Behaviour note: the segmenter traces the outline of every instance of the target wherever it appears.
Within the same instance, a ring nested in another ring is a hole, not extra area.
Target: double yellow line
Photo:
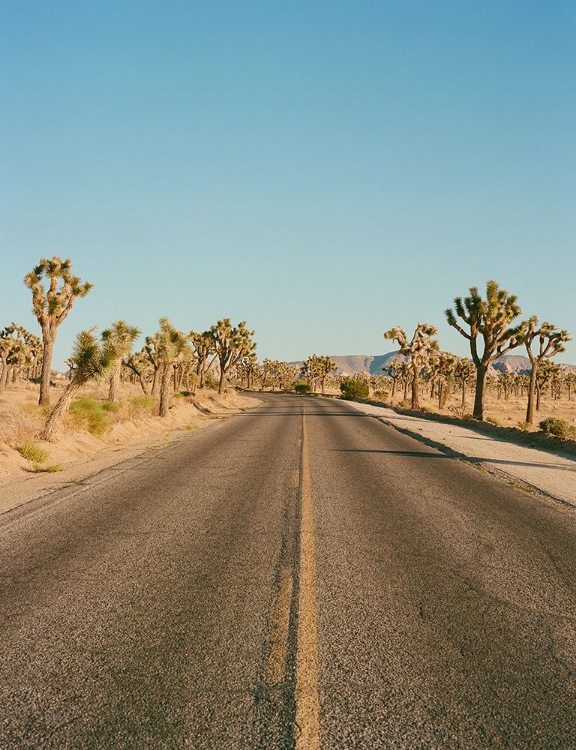
[[[296,669],[296,722],[297,727],[296,750],[315,750],[320,747],[320,709],[319,698],[316,587],[315,540],[313,506],[310,482],[307,429],[304,413],[302,419],[302,444],[300,489],[301,495],[300,547],[299,578],[298,627]]]
[[[320,746],[320,711],[318,687],[318,655],[316,609],[316,578],[313,506],[310,484],[307,431],[304,413],[302,419],[301,462],[300,471],[295,471],[292,478],[292,487],[299,489],[301,510],[300,525],[300,548],[298,566],[298,617],[296,662],[295,711],[296,732],[295,743],[296,750],[318,750]],[[296,572],[288,560],[280,568],[279,590],[274,610],[271,643],[267,667],[266,681],[271,685],[278,685],[285,679],[288,654],[290,615]]]

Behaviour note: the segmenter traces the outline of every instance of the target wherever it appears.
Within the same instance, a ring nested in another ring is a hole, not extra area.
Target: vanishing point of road
[[[341,401],[279,394],[263,394],[260,406],[201,430],[184,434],[164,445],[0,516],[0,748],[162,748],[302,750],[360,748],[576,748],[576,511],[502,482],[386,426]]]

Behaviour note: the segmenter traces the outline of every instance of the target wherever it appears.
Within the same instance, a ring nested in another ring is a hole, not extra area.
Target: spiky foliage
[[[310,380],[314,391],[319,380],[320,382],[322,395],[325,393],[325,383],[329,375],[337,370],[337,365],[333,362],[329,356],[312,354],[308,359],[303,362],[302,372],[306,378]]]
[[[70,405],[74,394],[87,382],[92,379],[100,379],[107,376],[116,356],[116,350],[107,342],[101,343],[94,334],[95,328],[87,331],[82,331],[77,335],[72,355],[70,361],[72,368],[72,378],[51,412],[43,429],[39,436],[41,440],[51,441]]]
[[[240,322],[237,326],[233,326],[229,317],[219,321],[209,329],[220,367],[220,374],[218,392],[223,393],[228,371],[237,364],[240,360],[253,354],[256,348],[256,344],[252,339],[255,333],[247,328],[245,321]]]
[[[164,317],[159,320],[160,327],[155,336],[146,338],[147,343],[154,352],[160,379],[159,416],[164,417],[168,414],[170,398],[170,385],[175,366],[178,361],[182,360],[191,354],[188,336],[172,326],[168,318]]]
[[[0,393],[9,380],[15,381],[19,373],[25,369],[29,377],[34,377],[36,373],[36,367],[41,356],[42,348],[40,339],[16,323],[13,322],[0,331]]]
[[[473,414],[474,419],[484,420],[484,397],[487,371],[491,362],[519,345],[526,323],[521,323],[515,326],[510,325],[522,312],[517,302],[517,297],[500,288],[496,281],[490,280],[486,286],[486,299],[482,299],[476,287],[470,287],[470,296],[463,299],[457,296],[454,300],[454,310],[448,308],[445,312],[447,322],[469,341],[472,359],[477,371],[475,398]],[[458,321],[458,317],[470,328],[467,332]],[[483,343],[483,350],[479,351],[479,337]]]
[[[527,322],[525,330],[520,338],[525,347],[531,363],[531,368],[526,417],[525,422],[533,425],[534,415],[534,408],[539,370],[542,362],[551,358],[565,350],[564,344],[571,339],[567,331],[559,329],[549,322],[543,322],[539,327],[537,316],[532,316]],[[532,349],[537,341],[537,350]]]
[[[476,370],[474,364],[471,360],[462,358],[458,360],[455,366],[454,375],[455,379],[460,385],[462,389],[461,402],[461,408],[462,414],[463,416],[466,404],[466,389],[467,385],[473,378]]]
[[[134,342],[141,332],[137,327],[131,326],[122,319],[113,323],[110,328],[106,329],[102,332],[102,340],[112,348],[116,352],[116,356],[111,368],[111,372],[109,382],[109,400],[114,403],[119,402],[119,393],[123,360],[130,355]]]
[[[420,375],[425,367],[432,352],[438,350],[438,342],[433,338],[438,332],[435,326],[428,324],[418,324],[411,339],[408,338],[404,330],[400,327],[392,328],[384,333],[384,338],[396,341],[400,347],[399,352],[407,358],[411,373],[412,392],[411,397],[411,408],[416,410],[420,408],[419,397]]]
[[[248,390],[252,389],[254,381],[262,378],[262,369],[257,360],[255,352],[252,353],[241,359],[236,365],[236,375],[242,385],[244,384]]]
[[[72,274],[72,264],[70,260],[54,257],[50,259],[41,259],[39,264],[23,278],[25,285],[32,291],[33,311],[41,327],[43,344],[43,352],[39,404],[50,404],[50,382],[54,345],[58,328],[69,314],[77,298],[86,296],[93,286],[90,282],[83,282],[79,277]]]
[[[137,379],[145,396],[149,396],[149,385],[153,379],[155,371],[150,361],[145,346],[141,350],[124,358],[122,363]]]
[[[209,372],[216,358],[216,351],[215,344],[212,332],[210,330],[199,333],[199,332],[190,331],[189,337],[192,343],[196,357],[196,373],[198,381],[198,387],[203,389],[206,374]]]

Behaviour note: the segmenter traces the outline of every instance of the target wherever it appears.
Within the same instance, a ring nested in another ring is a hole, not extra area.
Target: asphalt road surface
[[[337,400],[270,394],[259,407],[177,440],[0,516],[0,748],[299,748],[576,748],[576,512],[508,485],[399,433]]]

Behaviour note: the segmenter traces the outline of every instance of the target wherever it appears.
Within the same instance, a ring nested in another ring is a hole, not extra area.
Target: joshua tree
[[[567,330],[560,330],[548,322],[543,322],[538,328],[538,320],[536,316],[532,316],[528,321],[522,339],[531,363],[531,368],[526,417],[527,424],[533,424],[535,402],[539,369],[543,360],[549,359],[565,350],[564,343],[570,340]],[[532,348],[533,344],[538,339],[538,351],[534,352]]]
[[[116,357],[112,366],[109,383],[109,400],[115,403],[119,402],[119,393],[123,358],[130,355],[134,341],[140,335],[140,331],[137,327],[129,326],[125,321],[121,320],[113,323],[111,327],[102,332],[102,340],[116,352]]]
[[[220,366],[220,374],[218,391],[220,395],[223,391],[228,371],[244,358],[249,356],[256,350],[256,343],[251,340],[255,332],[247,329],[245,320],[241,322],[234,328],[229,317],[218,321],[215,325],[211,326],[210,331],[216,353]]]
[[[337,365],[331,360],[329,356],[320,356],[313,354],[308,359],[303,362],[303,371],[307,378],[315,385],[318,380],[320,381],[322,394],[325,394],[325,386],[326,378],[333,372],[337,371]]]
[[[191,331],[189,335],[193,345],[197,360],[196,365],[196,372],[198,379],[198,387],[203,389],[206,372],[207,374],[216,358],[216,352],[213,335],[211,331],[206,331],[199,333]],[[209,362],[210,355],[214,355],[210,361]]]
[[[468,382],[472,380],[475,372],[475,366],[471,360],[462,358],[464,359],[458,359],[455,367],[454,376],[456,380],[460,383],[462,390],[461,406],[462,416],[464,415],[466,400],[466,389]]]
[[[457,357],[449,352],[438,351],[431,354],[426,365],[426,374],[431,386],[430,398],[433,398],[435,391],[437,391],[438,403],[438,408],[444,408],[451,391],[451,386],[454,380]]]
[[[78,297],[85,297],[93,286],[90,282],[82,282],[80,278],[72,275],[72,265],[69,259],[63,260],[57,257],[50,259],[41,259],[39,264],[24,279],[24,283],[32,291],[33,311],[40,325],[42,333],[43,351],[39,404],[45,405],[50,403],[50,382],[54,345],[58,328],[68,315]],[[42,285],[45,278],[47,285],[47,289]]]
[[[255,352],[252,353],[241,359],[236,366],[236,373],[241,383],[245,381],[247,390],[251,390],[254,379],[257,379],[261,373],[261,367],[257,361]]]
[[[500,288],[496,282],[492,280],[486,284],[486,300],[482,299],[476,287],[470,287],[470,296],[463,299],[459,297],[454,299],[455,311],[448,308],[445,312],[447,322],[469,341],[472,358],[477,374],[473,417],[478,420],[484,420],[484,397],[487,371],[491,362],[519,345],[524,328],[524,323],[511,327],[512,321],[520,315],[521,310],[517,302],[517,297]],[[484,348],[481,353],[478,349],[478,336],[483,338]],[[458,323],[457,317],[461,318],[469,328],[468,332]]]
[[[408,340],[406,333],[401,327],[392,328],[383,334],[386,339],[395,340],[399,345],[401,354],[407,357],[412,376],[411,409],[419,409],[419,393],[420,373],[425,366],[431,353],[438,350],[438,342],[433,338],[438,332],[435,326],[427,324],[418,324],[411,340]]]
[[[137,377],[144,394],[149,395],[148,383],[152,381],[154,376],[155,371],[149,358],[145,346],[140,351],[130,355],[124,359],[123,364]]]
[[[58,401],[52,410],[42,431],[39,435],[40,440],[51,441],[65,414],[68,410],[73,397],[80,387],[91,379],[105,377],[117,354],[109,342],[100,343],[95,336],[93,330],[83,331],[77,335],[71,362],[73,369],[72,377]]]
[[[159,416],[164,418],[168,414],[170,395],[170,385],[175,363],[186,357],[189,352],[188,336],[173,327],[168,318],[160,318],[160,328],[153,338],[155,354],[160,381]]]

